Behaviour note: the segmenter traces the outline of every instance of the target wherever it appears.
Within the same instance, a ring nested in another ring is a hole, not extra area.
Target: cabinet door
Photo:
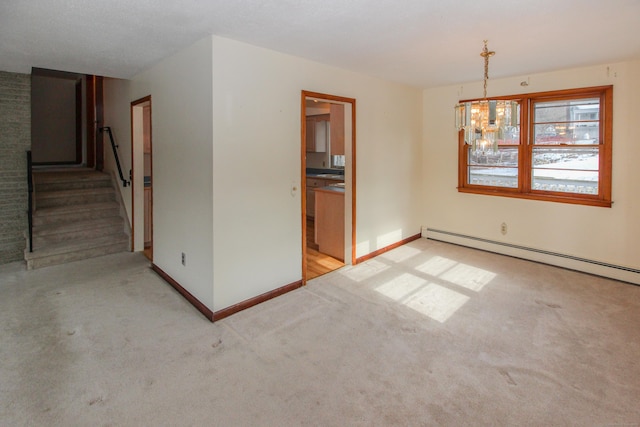
[[[315,152],[315,134],[316,136],[315,128],[316,120],[312,117],[306,117],[306,132],[305,136],[306,146],[306,152]]]
[[[326,152],[327,150],[329,134],[327,123],[330,121],[330,114],[321,114],[319,115],[307,116],[306,120],[305,143],[307,152]]]
[[[143,153],[151,153],[151,135],[150,122],[151,118],[150,113],[150,106],[147,105],[143,107],[143,113],[144,117],[143,124]]]
[[[340,104],[330,104],[330,127],[331,155],[345,155],[345,122],[344,105]]]
[[[315,217],[315,192],[313,188],[307,187],[306,194],[306,216],[313,218]]]
[[[316,242],[319,246],[319,252],[327,254],[342,261],[344,260],[345,239],[344,222],[344,193],[320,190],[316,192],[316,211],[315,224]]]
[[[306,178],[306,215],[310,217],[315,217],[315,193],[314,188],[323,187],[327,185],[327,181],[322,179],[314,178]]]
[[[327,141],[329,136],[328,129],[328,121],[324,120],[318,120],[315,124],[315,152],[327,152]]]

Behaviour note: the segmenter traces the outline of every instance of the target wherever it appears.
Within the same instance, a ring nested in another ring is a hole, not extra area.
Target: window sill
[[[579,197],[573,197],[569,195],[564,195],[540,193],[523,193],[513,189],[496,189],[480,188],[458,187],[458,192],[483,195],[498,196],[534,200],[573,204],[583,205],[587,206],[604,207],[611,208],[614,202],[599,199],[594,196],[593,198]]]

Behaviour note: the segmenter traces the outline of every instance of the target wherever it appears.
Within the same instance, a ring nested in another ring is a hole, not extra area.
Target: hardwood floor
[[[307,248],[309,248],[313,249],[317,251],[320,247],[314,242],[315,222],[313,218],[311,218],[307,217],[306,226],[306,236]]]
[[[339,260],[318,251],[318,245],[314,243],[314,228],[315,224],[313,219],[307,218],[307,225],[307,280],[310,280],[344,266],[344,263]]]
[[[152,253],[152,249],[149,245],[149,247],[145,246],[143,253],[144,253],[145,257],[151,261],[153,261]]]

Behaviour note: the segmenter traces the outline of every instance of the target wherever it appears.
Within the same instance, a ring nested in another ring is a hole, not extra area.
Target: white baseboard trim
[[[451,243],[482,250],[547,264],[596,275],[631,283],[640,286],[640,270],[633,268],[573,256],[550,251],[532,248],[514,244],[502,242],[446,231],[429,228],[423,228],[423,236],[429,239]]]

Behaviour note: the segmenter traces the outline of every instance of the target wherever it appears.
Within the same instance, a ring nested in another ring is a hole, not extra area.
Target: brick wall
[[[27,191],[26,152],[31,146],[31,84],[30,75],[4,72],[0,71],[0,264],[23,260],[26,243],[24,233],[27,228]]]

